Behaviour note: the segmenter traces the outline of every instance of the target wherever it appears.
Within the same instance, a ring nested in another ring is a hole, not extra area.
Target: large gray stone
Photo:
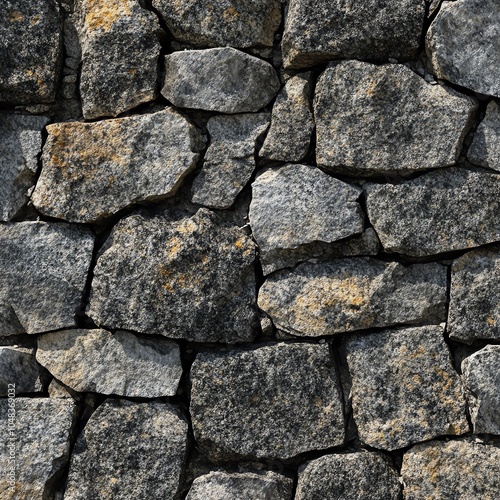
[[[438,323],[444,320],[447,292],[446,268],[436,263],[417,264],[406,267],[395,262],[388,263],[365,257],[359,257],[319,263],[304,263],[291,270],[279,271],[268,277],[259,292],[258,306],[271,316],[276,327],[291,335],[315,337],[350,331],[401,324]]]
[[[405,60],[414,58],[418,50],[422,34],[425,15],[425,0],[366,0],[359,2],[340,0],[291,0],[286,20],[282,46],[285,67],[292,68],[308,67],[323,63],[329,60],[341,58],[352,59],[386,60],[392,58]]]
[[[230,207],[234,202],[237,196],[250,179],[256,167],[255,154],[258,140],[266,131],[269,126],[270,116],[266,113],[253,114],[215,116],[208,121],[207,126],[210,137],[210,144],[205,155],[203,168],[194,181],[192,189],[193,193],[192,201],[212,208],[225,209]]]
[[[500,96],[500,4],[495,0],[456,0],[443,2],[440,10],[430,27],[426,36],[426,51],[433,71],[436,76],[480,93]]]
[[[266,106],[277,93],[280,87],[280,83],[275,71],[269,63],[230,47],[201,50],[191,50],[174,52],[165,57],[165,78],[162,95],[176,106],[228,113],[234,113],[255,112]]]
[[[351,393],[353,413],[361,441],[365,444],[378,449],[394,450],[442,435],[460,435],[469,431],[465,410],[465,402],[459,377],[452,366],[447,346],[444,340],[444,332],[442,326],[423,326],[425,327],[386,330],[368,335],[349,336],[346,341],[347,359],[352,380]]]
[[[250,3],[246,0],[220,0],[216,2],[208,2],[201,0],[153,0],[152,4],[158,11],[165,21],[170,31],[177,40],[197,46],[223,47],[228,46],[243,48],[262,46],[272,46],[274,41],[274,34],[280,25],[281,17],[281,0],[254,0]]]
[[[62,224],[39,222],[23,222],[0,226],[0,330],[3,336],[22,333],[38,333],[68,327],[75,326],[75,314],[81,303],[91,261],[94,242],[91,232],[84,228]]]
[[[182,372],[179,347],[174,343],[165,339],[147,339],[139,338],[127,332],[119,331],[114,334],[101,329],[89,330],[64,330],[43,335],[38,338],[37,360],[57,379],[72,389],[79,392],[95,392],[103,394],[113,394],[130,397],[154,398],[175,395]]]
[[[94,222],[111,215],[136,202],[172,196],[181,185],[184,179],[195,167],[204,144],[200,132],[184,117],[174,110],[168,108],[160,112],[92,123],[71,122],[54,124],[47,127],[49,135],[43,154],[43,168],[32,198],[35,207],[43,214],[76,222]]]
[[[399,500],[401,488],[396,471],[390,466],[387,459],[378,453],[359,452],[334,455],[327,455],[308,462],[300,468],[297,489],[294,500],[318,500],[322,499],[337,500]]]
[[[255,248],[253,242],[239,228],[224,224],[218,216],[205,209],[200,209],[194,216],[175,221],[162,217],[148,219],[141,216],[131,216],[117,224],[105,246],[106,250],[98,259],[94,272],[89,314],[98,325],[116,329],[122,329],[204,342],[231,342],[252,341],[255,335],[252,326],[255,314]]]
[[[80,81],[80,88],[83,115],[87,120],[104,116],[115,116],[140,104],[155,99],[158,74],[158,63],[161,47],[159,41],[160,27],[156,16],[142,7],[140,0],[79,0],[75,13],[76,22],[82,53],[82,63]]]
[[[462,363],[463,378],[472,421],[473,427],[475,433],[484,433],[500,435],[500,345],[489,345],[479,351],[464,359]]]
[[[469,148],[467,155],[469,161],[478,165],[500,171],[500,107],[494,100],[488,104],[485,116],[475,131],[473,141]]]
[[[471,171],[461,168],[450,168],[429,173],[397,185],[389,184],[376,184],[366,185],[368,216],[381,241],[386,252],[395,252],[416,257],[428,256],[447,252],[475,247],[500,240],[500,220],[498,216],[500,205],[500,177],[487,173]]]
[[[330,64],[320,77],[317,83],[314,106],[317,131],[316,157],[318,165],[340,172],[352,175],[371,175],[397,173],[405,174],[416,171],[453,165],[458,158],[465,135],[471,126],[476,104],[472,98],[438,85],[431,85],[404,65],[386,65],[378,66],[357,61],[343,61]]]
[[[243,457],[287,459],[304,452],[342,445],[344,438],[344,415],[339,383],[330,357],[328,345],[296,344],[279,344],[250,350],[237,350],[226,353],[200,353],[192,366],[191,375],[192,388],[190,410],[195,438],[202,450],[215,460],[226,460]]]
[[[71,459],[67,488],[64,496],[65,500],[111,499],[116,500],[140,499],[157,500],[173,500],[178,498],[179,483],[186,457],[188,424],[173,406],[160,403],[135,403],[124,400],[106,400],[91,417],[76,442]]]

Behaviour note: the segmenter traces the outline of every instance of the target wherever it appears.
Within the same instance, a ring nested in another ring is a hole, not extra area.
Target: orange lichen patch
[[[171,259],[175,259],[180,252],[182,248],[180,239],[179,238],[174,236],[167,244],[167,254],[170,260]]]
[[[496,322],[494,318],[490,317],[488,317],[487,320],[488,325],[493,326],[497,323]]]
[[[30,23],[31,26],[35,26],[35,25],[40,23],[41,19],[41,17],[40,15],[36,15],[31,18]]]
[[[85,5],[85,9],[87,13],[85,16],[85,26],[89,31],[102,30],[108,33],[112,28],[114,23],[123,18],[131,15],[131,3],[127,0],[86,0]]]
[[[239,13],[237,11],[234,7],[235,6],[230,6],[223,12],[223,16],[226,21],[231,22],[238,18],[239,17]]]
[[[8,12],[8,18],[9,22],[13,23],[14,22],[20,22],[24,20],[24,17],[22,13],[18,11],[13,10]]]
[[[245,241],[246,241],[244,237],[242,236],[236,240],[235,244],[234,244],[236,248],[240,249],[244,247],[245,245]]]

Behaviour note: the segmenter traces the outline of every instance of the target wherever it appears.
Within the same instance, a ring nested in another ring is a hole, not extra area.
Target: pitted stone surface
[[[488,104],[485,116],[477,128],[474,137],[467,154],[469,161],[475,164],[495,170],[500,172],[500,107],[494,100]]]

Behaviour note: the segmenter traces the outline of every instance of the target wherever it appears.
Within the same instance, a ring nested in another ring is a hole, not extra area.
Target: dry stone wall
[[[497,0],[212,0],[1,0],[0,9],[0,496],[1,500],[197,499],[222,500],[475,500],[500,498],[500,8]]]

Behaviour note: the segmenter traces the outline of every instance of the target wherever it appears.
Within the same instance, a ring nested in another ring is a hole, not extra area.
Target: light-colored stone
[[[468,151],[467,156],[470,162],[485,167],[500,171],[500,107],[494,100],[488,104],[485,116],[475,131],[473,141]]]

